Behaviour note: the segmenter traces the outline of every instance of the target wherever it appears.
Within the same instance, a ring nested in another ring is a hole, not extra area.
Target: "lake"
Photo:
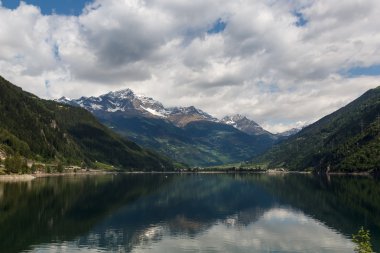
[[[0,182],[0,252],[161,252],[312,252],[354,252],[354,245],[351,241],[351,235],[357,232],[362,225],[370,229],[375,250],[380,252],[380,181],[367,177],[340,176],[318,177],[310,175],[290,174],[273,175],[261,174],[120,174],[116,175],[70,176],[39,178],[29,182]]]

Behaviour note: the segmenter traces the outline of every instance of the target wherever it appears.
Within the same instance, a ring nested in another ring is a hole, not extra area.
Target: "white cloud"
[[[110,0],[98,0],[86,7],[80,17],[52,15],[44,16],[37,7],[23,3],[16,9],[11,11],[0,6],[0,74],[25,89],[43,97],[58,97],[64,95],[71,97],[96,95],[121,88],[129,87],[140,93],[156,98],[166,105],[194,105],[218,117],[234,113],[243,113],[273,131],[280,131],[296,126],[298,122],[310,123],[346,104],[368,89],[379,85],[380,76],[347,77],[343,73],[353,67],[379,64],[380,44],[379,26],[380,2],[371,0],[348,0],[343,2],[306,0],[292,1],[252,1],[246,0],[238,1],[216,0],[204,1],[132,0],[128,1]],[[220,17],[227,24],[225,31],[215,34],[206,33]],[[295,11],[302,14],[307,22],[305,26],[296,26],[297,19]]]

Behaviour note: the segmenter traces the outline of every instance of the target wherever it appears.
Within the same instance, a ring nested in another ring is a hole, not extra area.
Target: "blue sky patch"
[[[59,61],[61,60],[59,49],[59,47],[57,43],[56,42],[53,46],[53,53],[56,60]]]
[[[54,13],[61,15],[81,15],[82,11],[86,4],[92,2],[92,0],[24,0],[27,4],[31,4],[39,7],[43,15],[50,15]],[[15,9],[20,5],[20,0],[1,0],[3,7],[11,9]]]
[[[364,76],[379,76],[380,74],[380,64],[376,65],[374,65],[366,67],[355,67],[348,70],[347,73],[349,77]]]
[[[308,21],[301,12],[296,11],[292,14],[296,17],[297,17],[297,20],[295,24],[297,27],[301,27],[305,26],[308,22]]]
[[[223,21],[219,18],[213,25],[212,28],[207,31],[208,34],[215,34],[220,33],[224,31],[227,25],[227,23]]]

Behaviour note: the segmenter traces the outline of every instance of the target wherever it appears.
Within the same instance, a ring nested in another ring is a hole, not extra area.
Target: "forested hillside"
[[[254,161],[262,163],[269,163],[269,167],[283,167],[292,170],[316,169],[322,171],[338,171],[345,172],[368,171],[375,170],[380,168],[380,87],[368,91],[348,105],[310,125],[295,135],[275,146]]]
[[[172,163],[167,159],[147,150],[141,148],[136,144],[123,138],[98,122],[92,114],[83,109],[41,99],[32,94],[26,92],[0,77],[0,150],[10,155],[18,154],[28,158],[40,161],[60,161],[70,164],[80,164],[84,162],[89,165],[96,161],[114,165],[121,168],[134,168],[142,170],[156,170],[173,169]]]

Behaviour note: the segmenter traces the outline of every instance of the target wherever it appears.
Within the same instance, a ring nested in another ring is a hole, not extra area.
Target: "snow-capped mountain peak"
[[[68,103],[72,100],[64,96],[63,96],[61,98],[54,100],[57,102],[64,103]]]
[[[244,122],[247,123],[258,125],[256,122],[250,120],[246,117],[240,114],[236,114],[231,116],[226,116],[220,121],[226,124],[231,125],[237,128],[238,128],[239,125]]]
[[[222,119],[227,119],[231,121],[235,121],[233,122],[239,121],[245,119],[246,119],[246,117],[240,114],[236,114],[231,116],[226,116]]]
[[[82,97],[78,99],[71,99],[64,97],[56,100],[56,101],[84,108],[96,114],[103,113],[125,113],[135,115],[140,115],[145,117],[160,118],[167,120],[178,126],[182,127],[193,121],[208,121],[217,122],[230,125],[250,135],[272,135],[255,122],[240,114],[236,114],[231,116],[227,116],[220,120],[203,111],[193,106],[181,107],[170,107],[166,108],[162,103],[146,96],[135,94],[131,89],[127,88],[122,90],[109,92],[97,97]]]
[[[136,94],[131,90],[127,88],[119,91],[113,91],[97,97],[83,97],[71,100],[67,98],[63,97],[57,100],[59,102],[79,106],[95,113],[108,112],[106,113],[122,112],[130,114],[142,115],[146,117],[163,118],[168,120],[178,126],[183,126],[193,121],[205,120],[212,121],[216,121],[218,120],[205,112],[193,106],[185,107],[175,107],[165,108],[162,103],[146,96]]]
[[[133,91],[128,88],[125,89],[117,91],[112,91],[106,94],[101,96],[102,97],[108,97],[118,99],[130,99],[135,97],[135,95]]]

